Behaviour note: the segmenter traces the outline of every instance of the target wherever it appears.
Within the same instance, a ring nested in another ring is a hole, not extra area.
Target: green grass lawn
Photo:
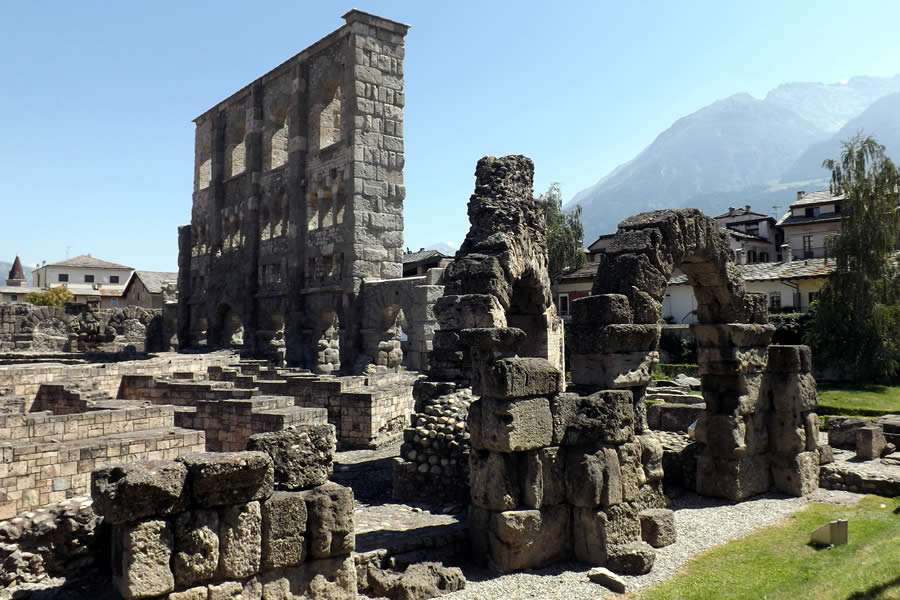
[[[792,515],[781,523],[712,550],[693,561],[674,579],[651,589],[639,596],[640,600],[667,600],[748,599],[825,600],[900,599],[900,515],[893,512],[900,504],[900,498],[891,500],[868,495],[855,507],[850,508],[827,504],[814,504]],[[849,544],[830,548],[819,548],[808,545],[809,533],[818,526],[839,518],[849,519]]]
[[[818,388],[819,408],[816,412],[821,415],[843,415],[876,416],[891,413],[900,413],[900,386],[864,385],[853,386],[820,384]]]

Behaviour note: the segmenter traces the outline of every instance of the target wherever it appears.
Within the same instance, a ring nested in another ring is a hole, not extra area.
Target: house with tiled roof
[[[176,292],[178,272],[162,272],[137,270],[131,277],[125,287],[123,294],[125,304],[139,306],[147,308],[162,308],[165,302],[176,300]]]
[[[0,303],[13,302],[21,302],[26,294],[36,290],[27,285],[27,281],[25,275],[19,256],[15,258],[4,285],[0,286]]]
[[[408,251],[402,255],[402,259],[403,277],[411,277],[424,275],[431,268],[444,268],[454,259],[436,250],[421,248],[419,251],[413,252]]]
[[[769,215],[753,211],[749,204],[742,208],[729,207],[728,212],[714,217],[720,224],[728,230],[731,249],[735,251],[736,259],[739,263],[775,262],[780,260],[780,248],[783,241],[782,231],[776,226],[776,219]]]
[[[99,304],[101,308],[121,306],[125,286],[134,271],[131,267],[94,258],[90,254],[86,254],[51,263],[45,263],[36,267],[32,272],[33,288],[48,289],[63,285],[73,294],[75,303]]]
[[[824,257],[827,237],[841,233],[841,207],[844,195],[834,195],[828,190],[812,192],[797,191],[797,200],[790,205],[790,209],[777,223],[784,233],[784,243],[790,246],[792,257],[806,259]]]

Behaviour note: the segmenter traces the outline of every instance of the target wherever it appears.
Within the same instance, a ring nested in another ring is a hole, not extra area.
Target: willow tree
[[[807,339],[818,360],[829,366],[841,368],[859,379],[895,375],[900,367],[900,279],[894,257],[900,226],[897,209],[900,192],[897,167],[886,155],[884,146],[860,133],[844,142],[840,160],[825,160],[823,166],[831,171],[830,193],[843,196],[841,204],[841,232],[828,243],[828,255],[834,257],[837,266],[830,275],[815,305],[815,320]]]
[[[538,201],[544,213],[546,222],[546,239],[548,250],[548,269],[551,283],[555,284],[563,274],[580,267],[585,263],[585,256],[583,246],[583,228],[580,220],[581,212],[580,204],[570,211],[564,211],[562,205],[562,197],[559,184],[554,182],[546,192],[538,196]]]

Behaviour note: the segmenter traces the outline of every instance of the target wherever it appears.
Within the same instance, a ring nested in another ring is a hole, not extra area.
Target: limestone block
[[[824,444],[826,445],[819,445],[816,450],[818,454],[819,458],[819,462],[820,466],[834,462],[833,454],[833,450],[830,445]]]
[[[796,415],[789,413],[771,413],[768,418],[770,448],[775,453],[787,456],[796,454],[806,449],[806,431],[803,421]]]
[[[861,459],[866,460],[874,460],[880,458],[886,447],[886,442],[881,425],[867,425],[856,430],[856,456]]]
[[[111,524],[120,524],[155,516],[164,516],[183,510],[186,504],[187,492],[185,485],[187,470],[182,463],[171,461],[139,461],[134,463],[106,465],[91,472],[91,489],[93,500],[93,510]]]
[[[183,591],[170,593],[166,598],[166,600],[209,600],[208,586],[203,586],[191,588]]]
[[[706,451],[697,458],[696,486],[698,494],[732,500],[741,500],[768,490],[770,483],[769,465],[764,455],[749,456],[737,459],[721,458],[712,456]]]
[[[634,436],[634,409],[632,392],[625,390],[603,390],[586,397],[573,394],[565,394],[553,399],[551,406],[553,417],[553,439],[562,445],[573,446],[587,446],[599,443],[622,443]]]
[[[541,508],[545,506],[560,504],[566,500],[565,467],[565,452],[558,447],[549,447],[526,453],[522,459],[523,473],[520,499],[524,506],[530,508]]]
[[[607,567],[614,572],[626,575],[642,575],[650,572],[655,561],[655,550],[648,544],[642,541],[635,541],[624,544],[611,546],[609,553]]]
[[[349,488],[330,482],[302,493],[308,513],[307,536],[309,543],[309,556],[313,558],[328,558],[346,555],[353,551],[355,544],[353,521],[353,491]]]
[[[626,590],[626,585],[623,579],[611,571],[603,567],[594,567],[588,573],[588,577],[591,582],[596,583],[605,587],[611,591],[618,594],[624,594]]]
[[[655,509],[644,509],[637,514],[641,524],[641,539],[656,548],[663,547],[671,544],[676,541],[676,531],[673,511],[668,509],[660,508]]]
[[[440,325],[442,330],[459,330],[471,328],[490,327],[506,327],[507,323],[505,311],[495,296],[490,294],[469,294],[467,295],[445,295],[436,301],[434,307],[434,314]]]
[[[659,267],[655,266],[647,255],[635,253],[620,254],[609,260],[597,271],[592,292],[596,294],[617,293],[627,293],[633,288],[640,290],[659,300],[663,298],[668,282],[668,278]]]
[[[830,417],[827,422],[828,438],[829,445],[838,448],[855,449],[856,445],[856,432],[859,428],[870,424],[871,420],[857,417]]]
[[[538,397],[516,400],[498,400],[490,398],[483,398],[472,403],[469,408],[468,421],[472,448],[492,450],[500,452],[517,452],[531,450],[551,445],[553,421],[550,410],[550,403],[547,398]]]
[[[641,445],[641,455],[640,459],[644,472],[645,480],[649,482],[661,481],[664,477],[663,462],[663,457],[664,453],[662,445],[655,436],[648,434],[636,436]]]
[[[761,373],[766,368],[767,351],[765,346],[714,346],[712,347],[701,347],[698,351],[698,363],[701,376],[709,375],[748,374]]]
[[[489,541],[492,559],[499,570],[506,572],[547,565],[566,557],[569,553],[570,545],[570,509],[565,504],[537,509],[499,512],[492,515],[489,525],[490,530]]]
[[[116,527],[113,534],[116,545],[115,557],[120,566],[118,570],[114,569],[113,582],[116,589],[125,600],[148,598],[168,593],[174,590],[175,581],[170,568],[170,561],[173,549],[173,533],[168,523],[163,520],[147,520]]]
[[[811,451],[818,449],[819,427],[818,414],[811,412],[804,415],[804,425],[806,441],[806,450]]]
[[[207,600],[245,600],[244,587],[240,582],[234,581],[229,581],[221,583],[209,585],[207,589],[208,595]]]
[[[750,347],[768,346],[775,329],[774,325],[768,324],[734,323],[717,325],[692,324],[690,328],[696,339],[699,347],[725,347],[729,346]]]
[[[621,324],[601,325],[594,321],[587,322],[576,322],[569,327],[570,350],[574,354],[649,352],[656,350],[659,342],[660,332],[660,326],[656,324],[649,325]]]
[[[578,560],[591,565],[606,565],[607,551],[608,546],[606,537],[608,517],[606,513],[598,508],[576,507],[572,507],[572,523],[573,549],[575,556]]]
[[[386,570],[371,565],[367,566],[367,575],[371,588],[371,593],[376,596],[396,600],[423,600],[441,596],[465,588],[465,578],[461,570],[457,567],[445,567],[441,563],[431,562],[423,562],[409,565],[403,573],[399,573]]]
[[[281,431],[258,434],[249,437],[248,450],[265,452],[271,457],[274,467],[274,480],[276,488],[287,490],[308,489],[325,483],[332,474],[334,453],[336,449],[335,425],[327,424],[310,424],[290,427]]]
[[[172,563],[176,584],[186,587],[211,580],[215,576],[219,561],[219,516],[215,510],[194,510],[179,514],[175,521],[175,552]]]
[[[512,510],[518,506],[520,495],[518,454],[503,453],[488,451],[472,451],[469,456],[469,480],[472,504],[493,511]]]
[[[819,486],[819,456],[816,451],[800,452],[791,458],[774,456],[770,457],[771,461],[772,482],[775,489],[782,493],[795,496],[805,496],[816,490]]]
[[[306,557],[306,544],[305,535],[308,516],[305,502],[301,494],[278,491],[262,503],[262,569],[273,569],[301,564]]]
[[[497,360],[490,364],[478,367],[475,372],[479,375],[473,382],[473,392],[478,395],[502,400],[555,395],[560,391],[562,383],[562,373],[545,359],[526,357],[514,357]]]
[[[222,509],[220,524],[220,550],[219,575],[226,578],[239,579],[251,576],[259,572],[261,561],[261,538],[262,520],[260,504],[257,500],[243,504],[228,505]]]
[[[809,373],[811,370],[811,351],[809,347],[804,345],[770,345],[768,348],[768,363],[767,370],[772,373]]]
[[[504,307],[509,307],[509,294],[506,274],[498,257],[479,254],[470,254],[463,257],[455,259],[445,269],[442,281],[448,294],[459,295],[475,294],[496,296]]]
[[[267,498],[272,493],[274,481],[274,472],[271,458],[264,452],[248,452],[199,453],[186,455],[178,459],[188,467],[192,500],[200,506],[211,507],[243,503]]]
[[[573,383],[595,389],[616,389],[645,386],[651,381],[653,368],[659,361],[659,353],[655,351],[648,352],[641,351],[637,352],[607,353],[573,354],[571,366]]]
[[[566,453],[566,497],[570,505],[581,507],[608,506],[622,501],[622,480],[618,456],[614,448],[606,447],[592,451],[579,448],[569,448]]]
[[[262,587],[262,598],[278,600],[357,600],[357,573],[353,557],[340,556],[336,557],[309,561],[300,565],[267,571],[261,575]]]
[[[771,398],[773,411],[784,413],[796,413],[813,411],[818,405],[816,382],[811,373],[767,373],[764,392]]]
[[[573,301],[571,307],[573,322],[578,323],[588,322],[601,324],[625,324],[632,323],[633,313],[627,296],[620,294],[600,294],[580,298]]]
[[[698,420],[695,430],[695,438],[702,443],[706,444],[711,454],[717,457],[732,458],[739,458],[748,455],[745,441],[746,427],[744,419],[738,416],[704,413]]]

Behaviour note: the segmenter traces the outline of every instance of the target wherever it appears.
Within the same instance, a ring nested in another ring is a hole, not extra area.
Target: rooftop
[[[840,201],[844,199],[844,194],[833,195],[829,190],[819,190],[821,191],[808,192],[798,191],[798,199],[790,205],[793,208],[803,206]]]
[[[740,208],[729,207],[729,211],[713,218],[720,219],[738,217],[748,217],[754,219],[763,219],[772,218],[769,215],[752,211],[750,205]]]
[[[135,271],[131,279],[139,279],[148,291],[153,294],[162,293],[164,287],[168,284],[177,284],[178,272]],[[130,286],[131,281],[130,279],[126,288]]]
[[[404,253],[402,257],[402,264],[410,264],[434,258],[453,258],[436,250],[430,249],[420,249],[420,251]]]
[[[57,267],[61,266],[95,268],[122,269],[132,269],[131,267],[98,259],[93,257],[89,254],[85,254],[53,263],[50,263],[45,266],[52,266]]]
[[[786,280],[825,277],[836,268],[836,261],[830,258],[828,262],[823,258],[800,260],[788,262],[756,263],[744,265],[735,265],[744,281],[759,281]],[[689,283],[686,275],[680,273],[670,278],[669,285],[685,285]]]

